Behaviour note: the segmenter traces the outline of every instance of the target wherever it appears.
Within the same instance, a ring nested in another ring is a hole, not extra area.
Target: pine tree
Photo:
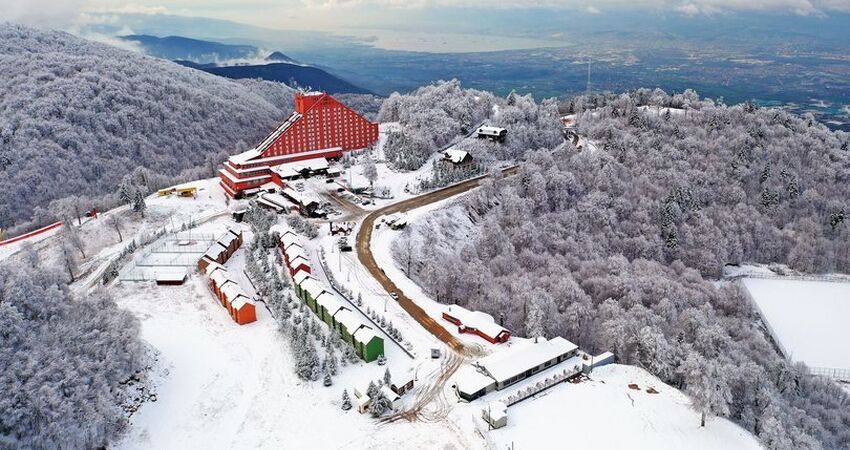
[[[133,202],[132,200],[133,206],[133,211],[139,213],[143,219],[145,216],[144,214],[147,207],[146,205],[144,196],[141,191],[137,190],[134,193]]]
[[[351,406],[351,402],[348,392],[347,394],[347,389],[344,389],[342,396],[342,402],[341,409],[345,411],[347,411],[351,409],[352,405]]]
[[[323,384],[325,387],[329,387],[333,384],[330,372],[326,372],[324,376]]]
[[[383,381],[385,385],[390,386],[391,384],[391,374],[389,370],[389,368],[386,368],[383,378]]]

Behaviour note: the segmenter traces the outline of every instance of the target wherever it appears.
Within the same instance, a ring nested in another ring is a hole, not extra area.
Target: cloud
[[[590,14],[600,14],[601,12],[601,10],[594,6],[590,5],[584,9],[585,11],[586,12]]]
[[[50,0],[0,0],[0,11],[2,11],[3,20],[34,26],[46,28],[63,28],[72,23],[85,6],[86,0],[64,0],[60,1]]]

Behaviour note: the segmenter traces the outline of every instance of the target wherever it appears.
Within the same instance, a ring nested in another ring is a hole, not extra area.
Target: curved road
[[[371,250],[371,238],[375,223],[379,216],[405,212],[437,202],[471,190],[479,186],[488,176],[484,175],[393,204],[374,211],[367,215],[363,221],[356,237],[356,245],[358,258],[368,271],[382,286],[388,292],[396,292],[398,296],[398,302],[400,306],[427,330],[455,351],[464,354],[469,353],[462,342],[431,317],[419,306],[404,294],[388,277],[376,262]],[[502,170],[503,175],[512,175],[518,173],[520,166],[513,166]]]

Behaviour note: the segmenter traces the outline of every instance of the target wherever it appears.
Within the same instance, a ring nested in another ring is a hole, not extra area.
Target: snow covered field
[[[368,382],[383,375],[384,368],[373,363],[342,367],[332,387],[326,388],[319,382],[302,382],[294,373],[288,344],[277,331],[275,323],[261,303],[257,307],[258,322],[243,326],[236,325],[208,290],[202,277],[195,274],[185,286],[158,287],[150,283],[120,283],[113,292],[122,307],[132,311],[142,322],[142,337],[160,352],[161,375],[156,378],[157,401],[147,403],[132,417],[130,431],[115,448],[132,449],[173,449],[194,448],[217,449],[246,448],[305,449],[440,448],[449,449],[478,448],[474,442],[468,442],[446,423],[427,424],[402,422],[379,427],[372,419],[353,410],[345,412],[340,409],[342,389]]]
[[[801,361],[812,367],[850,370],[850,355],[845,344],[850,341],[850,327],[846,326],[850,318],[850,283],[785,279],[776,279],[744,278],[743,282],[757,305],[769,327],[788,357],[796,361]]]
[[[700,428],[700,416],[689,407],[688,398],[640,368],[614,364],[595,369],[588,380],[576,384],[564,383],[508,408],[508,425],[503,428],[484,432],[496,448],[537,449],[549,448],[604,449],[678,449],[704,450],[761,449],[760,445],[754,437],[728,420],[715,418],[708,420],[705,428]],[[480,410],[497,397],[490,395],[465,407],[469,423],[473,414],[480,416]],[[654,394],[645,392],[650,386],[660,393]],[[629,384],[637,384],[638,390],[629,388]]]

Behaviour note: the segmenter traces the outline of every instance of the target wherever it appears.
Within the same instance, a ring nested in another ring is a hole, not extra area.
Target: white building
[[[479,360],[471,366],[462,367],[458,372],[455,385],[459,396],[464,400],[472,401],[494,390],[500,390],[540,372],[550,368],[578,354],[578,347],[571,342],[561,337],[556,337],[548,341],[542,338],[522,344],[516,345],[509,349],[492,354]]]
[[[486,138],[501,142],[506,138],[507,130],[503,128],[491,126],[481,126],[476,132],[477,138]]]

